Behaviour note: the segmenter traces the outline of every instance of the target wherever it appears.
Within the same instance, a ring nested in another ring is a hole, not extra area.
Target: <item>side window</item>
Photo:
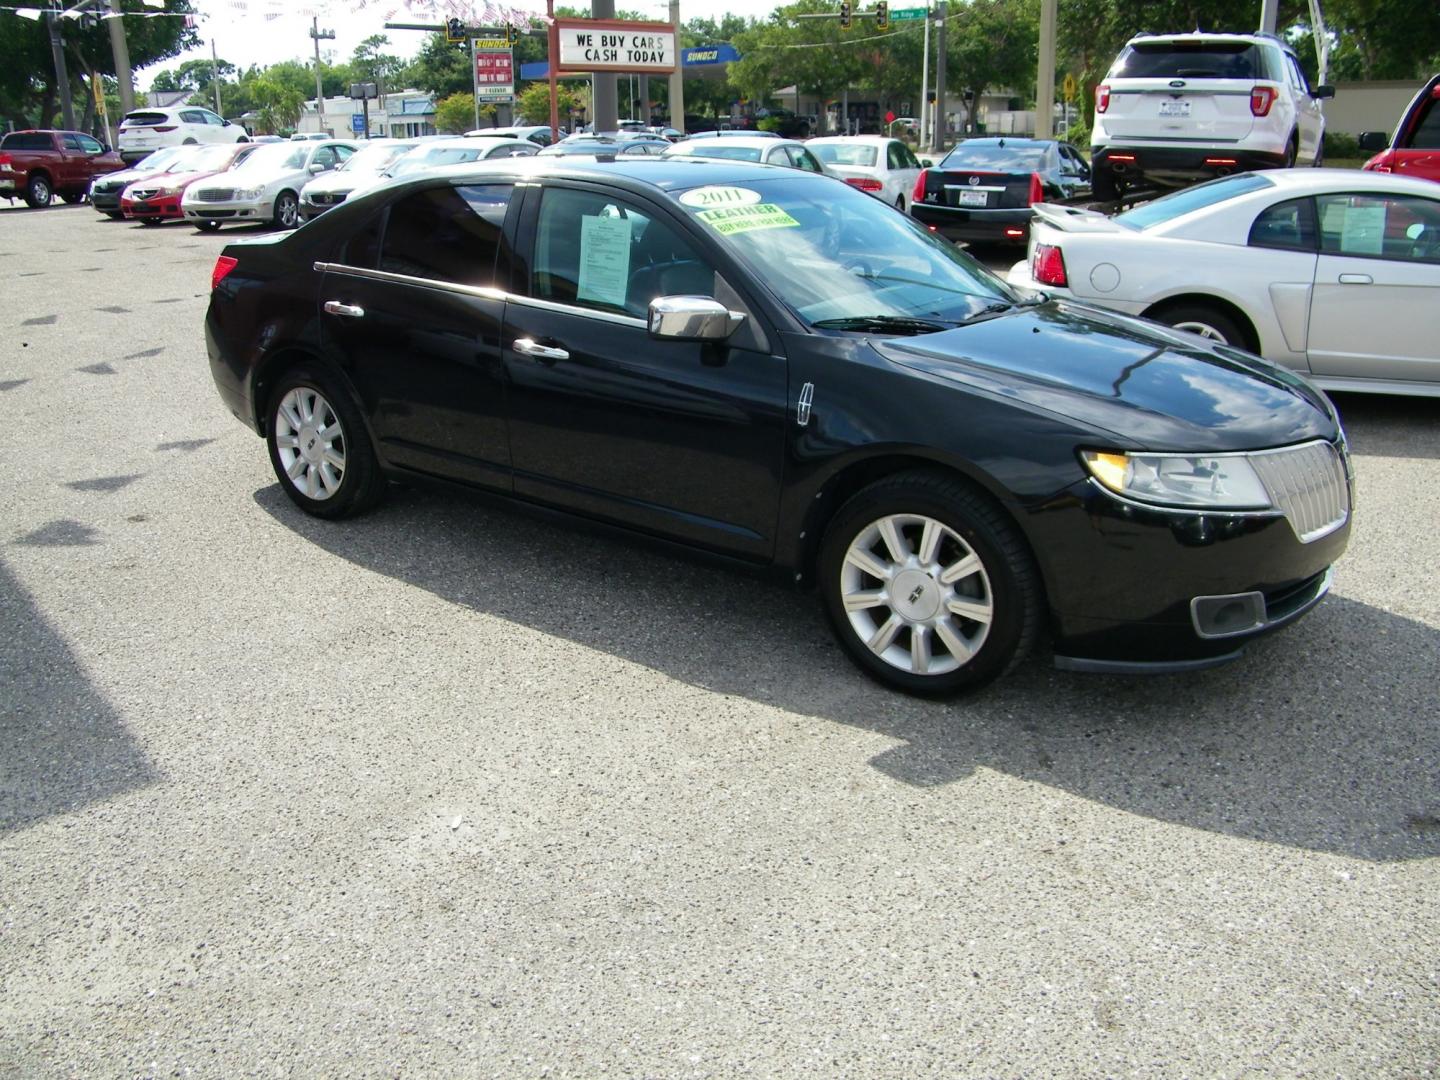
[[[1268,208],[1258,215],[1251,227],[1248,239],[1249,246],[1314,252],[1316,248],[1313,205],[1308,197],[1278,203]]]
[[[785,147],[778,147],[768,151],[765,159],[766,163],[788,167],[792,165],[793,160],[787,153]]]
[[[350,147],[342,145],[336,145],[333,148],[338,157],[339,162],[343,164],[344,162],[348,161],[355,151]]]
[[[322,166],[326,169],[332,169],[337,163],[337,155],[334,147],[329,146],[325,146],[318,149],[312,159],[312,164],[318,164]]]
[[[512,188],[508,183],[454,187],[445,185],[427,188],[409,195],[391,208],[380,257],[379,269],[387,272],[470,285],[492,285],[496,282],[503,223]]]
[[[644,318],[651,300],[663,295],[715,295],[715,273],[676,229],[625,202],[595,193],[552,188],[545,190],[539,211],[531,288],[537,298]]]
[[[83,134],[78,136],[78,140],[82,151],[88,154],[100,154],[104,152],[104,148],[100,142],[89,136]]]
[[[900,170],[906,167],[904,160],[903,149],[900,143],[892,142],[887,145],[887,168],[891,170]]]
[[[801,147],[789,147],[788,150],[796,167],[808,171],[819,173],[824,171],[811,152]]]
[[[366,269],[376,269],[378,261],[382,231],[385,219],[384,211],[373,215],[363,226],[356,230],[337,252],[335,261],[341,264]]]
[[[207,110],[200,110],[205,122],[213,126],[224,126],[224,120],[216,114]]]
[[[1440,100],[1433,96],[1421,104],[1419,115],[1411,133],[1408,145],[1410,149],[1440,150]]]
[[[204,113],[198,110],[184,110],[180,112],[180,117],[183,122],[193,124],[203,124],[207,123]]]
[[[906,167],[914,169],[919,169],[922,167],[916,155],[911,151],[909,147],[903,147],[906,163]]]
[[[63,149],[69,151],[84,152],[84,148],[81,143],[78,135],[66,133],[62,137]]]
[[[1292,81],[1298,90],[1306,96],[1310,96],[1310,87],[1306,76],[1298,61],[1295,57],[1286,55],[1292,75]]]
[[[1334,255],[1432,263],[1440,263],[1440,202],[1413,196],[1381,196],[1372,194],[1323,195],[1317,199],[1322,252]]]

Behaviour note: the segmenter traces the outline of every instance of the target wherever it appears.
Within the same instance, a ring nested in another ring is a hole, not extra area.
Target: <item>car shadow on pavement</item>
[[[1274,638],[1255,643],[1239,662],[1204,673],[1144,678],[1085,676],[1055,671],[1039,653],[1004,680],[975,695],[944,703],[911,698],[873,684],[849,663],[835,644],[815,598],[760,579],[464,497],[392,486],[389,502],[368,516],[338,524],[308,518],[274,485],[255,492],[256,503],[290,531],[343,559],[458,605],[636,663],[692,685],[880,734],[896,742],[868,764],[903,783],[930,789],[963,780],[982,767],[1069,792],[1127,812],[1242,838],[1372,860],[1398,860],[1440,855],[1440,726],[1432,674],[1440,634],[1425,625],[1334,595],[1306,619]]]
[[[0,709],[0,835],[161,780],[113,707],[98,692],[60,634],[48,622],[33,599],[6,566],[0,562],[0,609],[7,632],[0,639],[0,685],[5,689]]]
[[[1338,393],[1330,395],[1340,414],[1354,454],[1407,458],[1440,459],[1440,440],[1434,436],[1440,428],[1440,397],[1430,398],[1369,394]]]

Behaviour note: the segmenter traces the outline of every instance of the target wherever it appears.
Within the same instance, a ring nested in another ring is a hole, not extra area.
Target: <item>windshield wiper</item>
[[[943,331],[951,327],[947,324],[909,317],[881,315],[872,315],[821,320],[812,324],[818,328],[845,330],[919,334]]]
[[[1019,305],[1008,301],[1002,301],[988,304],[977,311],[965,317],[961,322],[967,324],[988,317],[1004,313]]]

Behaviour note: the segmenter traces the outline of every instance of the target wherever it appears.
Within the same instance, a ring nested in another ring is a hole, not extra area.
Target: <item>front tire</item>
[[[385,481],[360,412],[344,382],[323,367],[301,365],[290,369],[274,384],[267,413],[266,439],[272,466],[285,494],[306,513],[326,519],[338,519],[363,512],[384,497]]]
[[[220,222],[211,220],[196,220],[195,225],[196,230],[203,233],[215,232],[220,229]]]
[[[827,527],[819,560],[820,591],[833,630],[850,657],[873,679],[908,693],[940,697],[978,688],[1013,668],[1033,645],[1040,623],[1040,580],[1028,549],[1002,511],[958,478],[925,471],[890,476],[862,490],[842,506]]]
[[[273,221],[276,226],[285,229],[294,229],[300,224],[298,199],[294,193],[289,191],[283,191],[277,196]]]
[[[54,193],[48,178],[41,176],[32,176],[26,188],[25,200],[30,207],[38,209],[48,207],[51,203]]]

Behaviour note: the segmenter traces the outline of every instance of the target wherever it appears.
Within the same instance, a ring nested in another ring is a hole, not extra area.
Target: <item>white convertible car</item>
[[[1111,218],[1095,212],[1048,204],[1037,205],[1027,260],[1009,270],[1010,283],[1152,319],[1240,347],[1306,373],[1324,389],[1440,396],[1440,184],[1351,169],[1293,169],[1237,174],[1189,188]]]

